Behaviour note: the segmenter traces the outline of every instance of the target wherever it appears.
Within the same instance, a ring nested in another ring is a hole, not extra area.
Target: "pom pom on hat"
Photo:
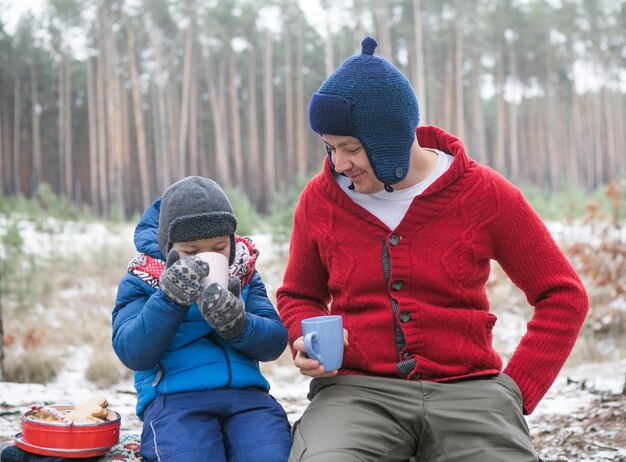
[[[391,190],[390,186],[403,180],[408,173],[411,147],[415,138],[415,131],[419,122],[419,107],[413,90],[407,78],[388,60],[374,55],[378,43],[371,37],[365,37],[361,44],[361,54],[347,58],[322,84],[317,92],[313,95],[309,108],[309,120],[312,130],[321,135],[353,136],[361,142],[365,150],[376,177],[386,185],[384,189]]]

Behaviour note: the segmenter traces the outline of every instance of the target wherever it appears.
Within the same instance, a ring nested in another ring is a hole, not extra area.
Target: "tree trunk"
[[[199,174],[203,176],[209,176],[208,172],[209,172],[208,160],[206,154],[208,148],[209,140],[208,142],[209,137],[206,132],[208,128],[203,124],[199,124],[198,131],[198,143],[200,150],[198,158]],[[208,120],[209,118],[206,104],[202,104],[198,106],[198,116],[199,120]]]
[[[169,131],[168,116],[168,94],[166,85],[158,84],[158,105],[159,109],[158,116],[158,125],[160,152],[156,155],[157,170],[157,177],[159,180],[157,192],[159,193],[172,183],[172,179],[174,172],[169,168],[171,157],[171,151],[169,150],[171,134]]]
[[[259,133],[257,91],[256,84],[257,74],[256,51],[254,44],[252,27],[250,32],[249,41],[251,46],[248,52],[248,93],[249,97],[248,108],[249,160],[246,164],[247,170],[247,179],[246,190],[257,206],[260,204],[259,200],[261,192],[261,183],[257,182],[260,169],[260,156]]]
[[[506,103],[504,97],[505,84],[504,67],[504,54],[501,50],[497,57],[496,72],[497,106],[497,118],[496,122],[497,128],[493,165],[494,169],[503,175],[506,175],[505,150],[506,122]]]
[[[13,191],[15,195],[22,195],[21,174],[20,162],[21,154],[21,138],[20,134],[21,126],[20,122],[21,116],[21,106],[20,102],[21,98],[21,80],[19,76],[16,76],[14,84],[14,113],[13,136],[13,158],[12,163]]]
[[[4,111],[2,94],[0,91],[0,184],[0,194],[7,194],[9,185],[8,176],[8,155],[5,155],[6,152],[4,144],[5,139],[4,132],[5,128],[4,124],[3,109]]]
[[[571,149],[568,145],[568,141],[565,133],[568,127],[568,118],[570,114],[571,107],[569,103],[565,101],[566,92],[558,85],[555,101],[555,117],[552,128],[552,134],[555,145],[555,153],[556,167],[558,172],[557,176],[557,190],[562,190],[562,188],[569,185],[569,179],[566,175],[567,171],[568,157],[572,155]]]
[[[289,27],[287,21],[283,24],[284,68],[284,75],[285,83],[284,87],[285,97],[285,148],[283,151],[283,156],[286,174],[286,182],[288,183],[294,180],[297,173],[295,158],[294,137],[294,95],[292,58],[291,35],[291,31]]]
[[[613,96],[608,88],[604,86],[599,96],[602,100],[604,109],[604,113],[603,117],[605,130],[605,147],[604,151],[606,155],[605,170],[606,174],[603,178],[603,184],[619,179],[618,174],[618,166],[616,145],[615,124],[615,118],[613,110],[613,99],[619,99]],[[604,75],[608,75],[607,71]],[[626,153],[622,153],[623,157]]]
[[[471,124],[471,135],[470,139],[472,150],[471,156],[479,162],[485,164],[488,162],[484,114],[482,98],[480,92],[481,66],[480,65],[480,48],[473,44],[472,51],[472,68],[470,76],[470,86],[472,111]]]
[[[547,141],[548,136],[546,133],[547,121],[545,111],[542,102],[537,101],[533,106],[531,119],[535,123],[531,133],[537,134],[532,138],[532,143],[529,150],[526,154],[529,160],[528,161],[532,168],[532,174],[533,182],[538,188],[542,189],[545,187],[546,169]]]
[[[264,196],[264,200],[261,208],[265,211],[274,198],[276,184],[275,146],[273,92],[273,41],[272,32],[268,30],[266,34],[264,58],[264,101],[265,135],[264,162],[264,175],[265,181]]]
[[[454,98],[454,84],[453,80],[454,70],[453,34],[449,34],[446,43],[446,50],[443,81],[444,81],[443,96],[443,126],[448,130],[452,130],[454,118],[453,110]]]
[[[146,145],[146,138],[144,124],[142,105],[142,100],[139,85],[139,75],[136,55],[135,52],[135,39],[133,27],[128,17],[124,11],[124,4],[123,0],[120,9],[126,32],[128,57],[130,70],[132,98],[133,102],[133,113],[136,132],[135,132],[137,147],[138,171],[138,178],[141,194],[141,200],[144,205],[148,204],[150,200],[150,179],[147,154]]]
[[[545,155],[544,158],[544,163],[547,167],[548,175],[547,174],[549,191],[558,190],[560,183],[560,173],[558,163],[557,145],[555,139],[555,126],[558,115],[556,108],[558,99],[557,90],[552,81],[553,72],[552,59],[546,57],[545,74],[543,77],[545,92],[544,102],[545,106],[544,115],[545,113],[546,141],[544,148]]]
[[[413,18],[415,65],[413,76],[413,87],[415,90],[420,110],[420,124],[426,124],[426,113],[425,109],[427,105],[425,90],[425,74],[424,63],[423,42],[422,23],[421,0],[413,0]]]
[[[96,91],[94,85],[94,79],[93,60],[89,56],[86,61],[87,95],[89,146],[89,173],[90,195],[90,205],[97,211],[99,211],[98,196],[98,152],[96,104]]]
[[[437,102],[436,103],[427,105],[424,116],[431,124],[441,124],[443,119],[441,115],[443,112],[443,104],[442,99],[443,91],[442,82],[444,80],[440,73],[445,72],[445,67],[442,70],[440,66],[435,66],[435,51],[433,46],[426,46],[424,49],[424,69],[441,69],[438,76],[435,78],[430,78],[430,71],[425,82],[425,97],[427,101]],[[437,56],[439,60],[439,51],[437,51]]]
[[[118,213],[123,213],[125,209],[124,204],[122,174],[123,146],[121,120],[123,115],[121,106],[122,88],[117,71],[118,62],[115,38],[112,33],[108,13],[105,22],[108,26],[104,31],[104,44],[107,67],[107,74],[105,84],[106,114],[108,122],[107,127],[107,137],[109,142],[107,154],[110,158],[108,172],[111,196],[110,205],[114,205]]]
[[[122,76],[120,76],[119,85],[119,101],[121,114],[119,128],[122,148],[120,152],[120,176],[122,189],[121,189],[123,200],[122,204],[123,208],[123,216],[128,216],[129,211],[147,205],[141,198],[141,188],[137,189],[133,184],[135,180],[139,175],[138,170],[138,159],[136,155],[131,155],[131,135],[132,129],[129,102],[129,96]]]
[[[68,198],[67,182],[66,178],[68,174],[67,169],[67,155],[64,126],[65,122],[64,111],[65,113],[65,98],[64,94],[66,90],[65,88],[64,69],[64,58],[62,57],[59,63],[58,74],[58,154],[59,160],[58,189],[58,193]]]
[[[180,113],[180,108],[177,84],[176,79],[170,78],[167,82],[167,107],[169,144],[168,149],[169,154],[167,167],[170,172],[170,181],[175,181],[182,178],[184,172],[180,171],[180,163],[178,160],[178,148],[180,122],[179,117]],[[167,72],[172,76],[177,71],[171,65]]]
[[[374,16],[377,34],[380,40],[378,40],[379,45],[376,54],[386,58],[392,62],[396,62],[393,52],[393,44],[391,38],[391,25],[389,19],[389,0],[383,0],[379,2],[374,2]]]
[[[512,181],[516,184],[520,181],[519,162],[518,135],[518,101],[513,101],[508,104],[509,110],[509,132],[508,136],[509,142],[509,169]],[[518,84],[517,67],[516,51],[512,42],[509,48],[510,69],[509,70],[509,77],[514,84]]]
[[[591,94],[587,93],[582,97],[583,105],[582,120],[587,121],[587,129],[590,133],[594,133],[594,137],[585,137],[582,139],[586,141],[587,150],[585,154],[586,163],[585,167],[586,177],[586,182],[587,190],[592,191],[595,187],[595,174],[596,156],[594,151],[595,147],[596,129],[593,124],[593,99]]]
[[[178,143],[179,169],[180,175],[182,177],[186,176],[188,171],[187,154],[187,142],[189,119],[190,93],[191,79],[191,64],[193,49],[193,37],[194,29],[193,27],[195,15],[193,15],[189,1],[187,2],[188,19],[189,21],[186,32],[183,67],[182,96],[181,101],[180,124]]]
[[[456,135],[459,139],[464,140],[465,136],[464,100],[463,77],[463,58],[464,54],[463,45],[463,26],[460,19],[457,18],[455,22],[455,78],[455,117]]]
[[[214,128],[215,148],[214,149],[216,171],[214,176],[219,184],[226,188],[230,187],[230,180],[228,162],[227,132],[224,117],[226,110],[224,98],[225,90],[224,66],[216,60],[206,56],[203,61],[205,74],[209,93],[209,100],[211,109]],[[212,68],[217,71],[218,75],[213,75]]]
[[[309,170],[308,161],[309,163],[308,155],[307,130],[305,118],[304,83],[303,75],[304,63],[303,27],[302,20],[300,13],[297,18],[296,37],[296,57],[295,102],[295,132],[296,166],[298,175],[303,174]]]
[[[168,103],[167,86],[163,79],[154,79],[152,87],[152,93],[155,94],[154,99],[154,105],[157,109],[152,111],[153,119],[153,126],[155,149],[154,164],[155,162],[156,189],[152,192],[159,195],[171,182],[171,178],[174,174],[169,166],[172,158],[170,147],[170,135],[168,121]],[[155,55],[156,67],[157,75],[161,75],[166,69],[163,57],[163,33],[157,28],[152,26],[149,30]]]
[[[234,173],[233,184],[238,187],[242,186],[244,180],[242,151],[241,140],[241,129],[238,86],[237,83],[238,79],[237,74],[237,56],[233,49],[228,49],[228,55],[229,77],[228,76],[229,98],[229,107],[231,136],[232,156],[234,168]]]
[[[0,296],[0,382],[4,382],[4,352],[3,348],[4,344],[3,325],[3,314],[2,299]],[[2,282],[2,272],[0,272],[0,285]],[[2,151],[0,147],[0,155]],[[3,261],[0,259],[0,263]],[[1,142],[1,136],[0,139]],[[0,159],[1,162],[1,156]]]
[[[40,111],[38,85],[38,78],[36,69],[34,52],[31,47],[30,73],[32,106],[32,126],[33,166],[32,175],[30,179],[30,187],[32,192],[36,191],[42,179],[42,162],[41,141],[40,118]]]
[[[329,0],[324,3],[325,16],[324,14],[325,22],[326,35],[325,42],[325,76],[329,76],[334,70],[333,42],[333,36],[331,28],[331,18],[333,14],[331,10],[332,4]]]
[[[109,186],[110,176],[108,175],[109,169],[108,165],[109,157],[107,154],[107,148],[110,144],[107,138],[107,134],[109,130],[108,125],[112,122],[107,120],[105,83],[107,78],[106,70],[108,69],[108,63],[106,57],[106,48],[104,45],[104,30],[106,24],[101,15],[99,37],[99,52],[96,62],[97,66],[96,71],[96,80],[97,102],[96,106],[97,114],[97,145],[98,171],[99,209],[102,216],[106,218],[110,218]]]
[[[615,149],[617,153],[622,153],[622,155],[618,155],[617,159],[618,161],[617,170],[623,177],[626,172],[626,146],[626,134],[624,129],[622,128],[626,126],[626,122],[624,119],[625,95],[617,91],[612,100],[612,104],[614,104],[615,123],[616,145]]]
[[[198,122],[199,118],[198,113],[198,80],[196,68],[196,61],[192,59],[191,66],[190,106],[189,111],[189,143],[190,162],[191,174],[196,175],[200,175],[201,170],[200,168],[198,142]]]
[[[579,142],[572,142],[572,140],[583,140],[583,130],[581,120],[580,98],[576,88],[576,84],[573,78],[570,85],[571,103],[571,120],[569,142],[570,150],[568,160],[568,176],[571,180],[573,185],[578,186],[582,186],[579,174],[584,150]]]
[[[354,0],[354,8],[356,16],[357,25],[356,26],[356,34],[357,40],[352,42],[357,42],[354,46],[354,54],[359,54],[361,51],[360,41],[367,35],[363,19],[363,15],[366,8],[364,4],[364,0]],[[349,44],[352,46],[352,43]]]
[[[150,91],[151,105],[152,131],[153,155],[154,153],[153,161],[155,176],[152,185],[152,196],[157,191],[161,192],[165,187],[165,182],[163,178],[163,172],[166,170],[160,160],[164,154],[164,145],[162,141],[164,135],[162,123],[162,113],[163,109],[160,98],[160,89],[158,84],[152,82]]]
[[[73,185],[74,177],[73,160],[72,117],[72,88],[71,59],[65,50],[62,56],[62,65],[64,69],[64,76],[65,82],[63,95],[64,99],[64,122],[63,126],[65,131],[64,139],[65,147],[65,174],[66,191],[68,199],[74,199],[74,189]]]

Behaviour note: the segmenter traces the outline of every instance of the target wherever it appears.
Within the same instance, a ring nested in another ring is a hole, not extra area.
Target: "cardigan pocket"
[[[492,348],[492,330],[497,319],[495,315],[485,311],[457,308],[445,308],[428,306],[421,309],[420,325],[424,340],[423,355],[424,359],[433,364],[433,368],[445,377],[470,374],[482,370],[499,369],[501,365],[500,357]]]

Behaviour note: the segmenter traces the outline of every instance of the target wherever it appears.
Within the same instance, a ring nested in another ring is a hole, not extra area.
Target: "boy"
[[[273,361],[285,350],[287,339],[286,331],[267,295],[265,287],[254,267],[258,252],[251,242],[234,234],[237,222],[228,199],[218,184],[203,177],[191,176],[174,183],[143,214],[135,232],[135,243],[140,255],[131,261],[127,273],[120,284],[113,316],[113,347],[123,363],[135,372],[135,387],[138,393],[137,414],[143,422],[141,453],[145,460],[192,461],[285,461],[291,445],[289,424],[283,408],[268,394],[269,384],[259,371],[258,361]],[[229,258],[230,278],[228,291],[215,282],[205,287],[204,280],[211,271],[210,265],[194,255],[203,252],[218,252]]]

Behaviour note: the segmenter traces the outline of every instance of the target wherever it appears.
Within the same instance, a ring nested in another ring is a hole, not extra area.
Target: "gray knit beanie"
[[[158,244],[162,254],[166,257],[174,242],[185,242],[216,237],[230,234],[231,244],[230,265],[234,259],[235,245],[234,234],[238,225],[230,202],[220,186],[213,180],[198,176],[188,176],[171,185],[163,194],[160,209],[158,233]]]

